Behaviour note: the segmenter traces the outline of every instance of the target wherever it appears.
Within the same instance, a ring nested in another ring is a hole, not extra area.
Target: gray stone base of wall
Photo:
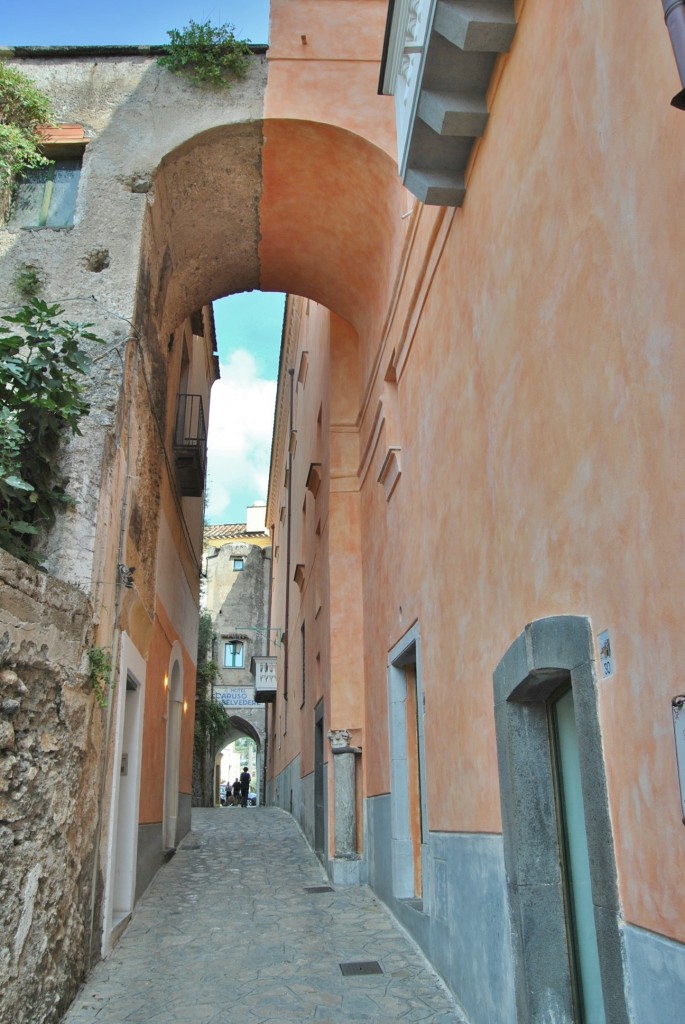
[[[633,1011],[635,1024],[654,1024],[658,1022],[674,1022],[682,1020],[685,1013],[685,945],[630,925],[623,925],[623,936],[631,990]]]
[[[315,816],[315,787],[314,772],[301,779],[300,770],[301,762],[299,756],[279,774],[276,779],[268,782],[266,788],[266,802],[284,809],[293,815],[309,844],[323,862],[328,845],[326,825],[327,817],[327,808],[325,795],[323,812],[324,828],[322,850],[316,851]],[[326,766],[324,766],[324,794],[327,794],[326,775]],[[330,878],[333,875],[328,871]]]
[[[176,841],[177,845],[191,829],[191,810],[192,798],[190,794],[179,793],[178,802],[177,833]]]
[[[298,756],[271,782],[270,802],[275,805],[291,813],[305,833],[304,824],[309,815],[305,812],[300,771],[301,762]]]
[[[423,857],[422,899],[398,899],[393,895],[390,802],[389,795],[367,800],[367,828],[369,859],[369,883],[415,940],[461,1004],[471,1024],[509,1024],[516,1019],[513,968],[508,915],[502,837],[485,834],[431,833]]]
[[[424,851],[422,899],[398,899],[393,895],[390,798],[386,795],[365,801],[365,857],[327,859],[324,865],[333,884],[348,885],[366,881],[411,935],[459,1001],[470,1024],[512,1024],[516,1019],[515,985],[502,836],[498,835],[431,832]],[[651,1024],[681,1020],[685,1000],[685,946],[631,925],[621,926],[635,1024]],[[298,759],[268,785],[267,800],[294,815],[310,845],[314,846],[314,801],[313,776],[300,779]]]
[[[161,823],[143,824],[138,826],[138,837],[135,892],[135,901],[138,901],[158,871],[168,858],[171,853],[163,848],[163,827]],[[191,829],[191,808],[192,798],[190,794],[179,793],[177,827],[177,845]]]
[[[393,894],[390,812],[390,798],[385,796],[367,800],[367,845],[369,861],[369,884],[413,937],[463,1007],[470,1024],[509,1024],[516,1019],[514,966],[510,935],[503,843],[501,835],[430,833],[423,861],[423,895],[421,900],[396,899]],[[653,1024],[681,1020],[685,1003],[685,945],[624,923],[622,930],[627,986],[635,1024]]]
[[[143,824],[138,826],[138,838],[136,871],[135,902],[139,900],[159,869],[165,861],[162,839],[162,822],[151,824]]]
[[[328,860],[327,867],[327,872],[331,880],[334,884],[342,887],[360,884],[364,879],[365,873],[363,869],[365,864],[361,856],[354,857],[350,856],[345,857],[335,857]]]

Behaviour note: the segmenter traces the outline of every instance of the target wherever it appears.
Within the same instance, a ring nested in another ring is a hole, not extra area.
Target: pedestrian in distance
[[[238,805],[241,800],[242,793],[240,780],[237,776],[232,786],[233,800],[233,805]]]
[[[244,766],[240,778],[241,800],[241,807],[247,807],[248,803],[249,790],[250,786],[251,776],[248,770],[248,766]]]

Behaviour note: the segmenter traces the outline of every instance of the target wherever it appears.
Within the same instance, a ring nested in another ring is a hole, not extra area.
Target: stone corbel
[[[361,754],[363,748],[350,746],[351,733],[347,730],[329,730],[328,737],[331,745],[333,755],[340,754]]]

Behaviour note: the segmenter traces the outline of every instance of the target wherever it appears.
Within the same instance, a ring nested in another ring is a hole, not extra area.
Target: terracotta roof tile
[[[222,539],[245,535],[246,531],[246,523],[240,523],[238,524],[232,524],[210,525],[205,526],[204,533],[206,539]]]

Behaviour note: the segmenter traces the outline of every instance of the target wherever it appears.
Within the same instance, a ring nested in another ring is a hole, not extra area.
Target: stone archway
[[[265,744],[264,711],[260,708],[245,709],[242,713],[231,715],[229,721],[229,729],[217,739],[215,758],[215,793],[219,784],[217,770],[220,766],[223,751],[236,740],[245,737],[254,741],[256,748],[256,776],[253,780],[253,785],[258,797],[258,803],[263,803],[265,768],[264,762]],[[215,796],[215,804],[218,804],[218,796]],[[229,783],[233,783],[233,779],[228,779]]]
[[[379,335],[388,297],[378,285],[390,276],[378,272],[393,264],[402,242],[407,201],[392,159],[376,145],[342,127],[309,121],[284,119],[247,124],[223,124],[191,137],[164,156],[154,176],[154,201],[148,208],[143,234],[138,294],[141,329],[156,327],[164,336],[189,314],[217,298],[246,290],[280,291],[312,298],[352,324],[362,340]]]

